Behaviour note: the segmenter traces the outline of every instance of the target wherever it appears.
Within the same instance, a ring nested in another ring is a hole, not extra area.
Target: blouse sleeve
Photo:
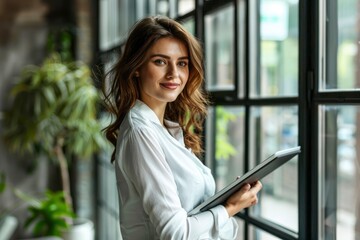
[[[182,208],[174,178],[171,170],[165,159],[164,154],[155,134],[151,129],[143,128],[138,128],[130,133],[127,140],[122,147],[125,159],[123,167],[124,172],[131,181],[142,200],[144,210],[150,219],[161,239],[235,239],[237,231],[237,225],[234,219],[229,217],[227,212],[224,206],[217,206],[209,211],[204,212],[190,217],[187,216],[187,212]]]

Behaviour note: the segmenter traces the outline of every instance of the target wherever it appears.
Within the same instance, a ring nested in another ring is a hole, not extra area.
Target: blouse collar
[[[137,99],[134,106],[133,105],[133,110],[139,113],[145,118],[158,125],[165,129],[166,129],[161,123],[159,119],[153,110],[140,100]],[[179,124],[175,122],[168,120],[164,119],[164,123],[165,122],[167,127],[168,127],[167,131],[176,139],[179,140],[183,138],[182,130]]]
[[[153,110],[146,104],[140,100],[137,99],[134,106],[133,105],[133,110],[140,112],[145,118],[162,126],[162,125],[159,119]],[[164,119],[164,121],[169,128],[174,128],[179,127],[181,126],[177,123],[166,119]]]
[[[140,100],[137,99],[134,106],[133,106],[132,110],[136,111],[137,112],[141,113],[142,116],[147,119],[159,125],[162,125],[159,119],[155,113],[150,107]]]

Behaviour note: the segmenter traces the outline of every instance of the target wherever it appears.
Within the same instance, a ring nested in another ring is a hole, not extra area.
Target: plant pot
[[[63,232],[62,237],[65,240],[80,240],[78,239],[85,240],[94,240],[94,226],[93,222],[88,219],[82,218],[76,218],[78,219],[74,219],[74,223],[73,224],[68,230]]]
[[[10,239],[15,230],[18,224],[18,220],[13,216],[9,215],[6,215],[0,218],[0,238],[1,240],[5,240]]]

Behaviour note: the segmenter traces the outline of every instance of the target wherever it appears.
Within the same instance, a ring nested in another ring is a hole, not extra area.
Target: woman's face
[[[140,85],[140,96],[142,101],[152,108],[166,106],[166,103],[175,101],[184,88],[189,78],[189,61],[188,50],[185,44],[181,41],[177,39],[169,37],[165,37],[160,39],[146,52],[144,64],[134,73],[139,77]]]

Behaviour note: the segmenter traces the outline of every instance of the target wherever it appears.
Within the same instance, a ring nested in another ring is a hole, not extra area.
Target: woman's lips
[[[160,85],[165,88],[172,90],[176,89],[180,84],[176,83],[161,83]]]

